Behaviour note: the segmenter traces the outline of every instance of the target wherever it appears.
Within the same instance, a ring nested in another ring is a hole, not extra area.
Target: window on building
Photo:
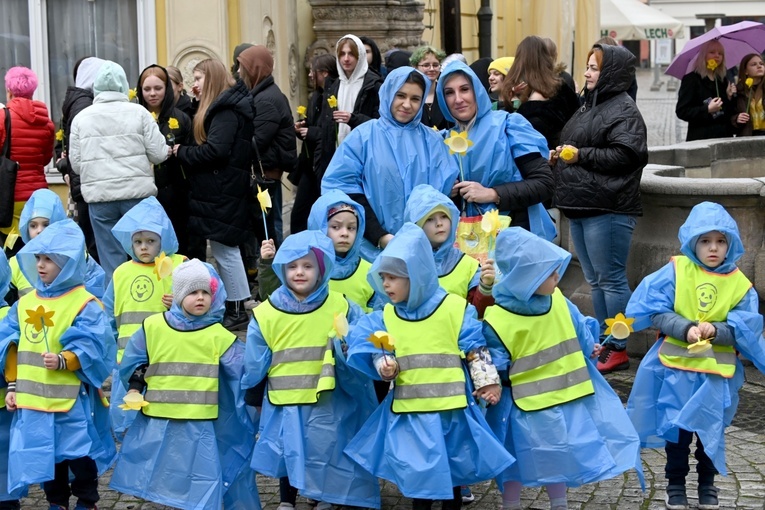
[[[8,69],[17,65],[30,66],[31,61],[28,0],[3,0],[3,13],[0,17],[0,79],[2,81]],[[4,83],[0,88],[0,102],[5,103],[6,99]]]

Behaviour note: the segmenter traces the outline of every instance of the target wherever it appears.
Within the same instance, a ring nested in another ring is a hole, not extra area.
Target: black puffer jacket
[[[69,86],[66,91],[62,109],[62,117],[61,124],[64,132],[63,145],[59,148],[63,149],[69,147],[69,137],[71,130],[71,124],[76,115],[86,108],[92,105],[94,97],[92,90]],[[80,188],[80,176],[72,171],[68,158],[64,159],[56,163],[56,168],[64,175],[68,175],[70,180],[70,187],[73,200],[77,202],[84,202]],[[61,154],[57,147],[57,155]]]
[[[282,172],[292,173],[297,167],[297,149],[294,126],[294,122],[288,100],[277,86],[272,76],[268,76],[255,86],[251,92],[253,103],[254,119],[253,154],[253,162],[257,170],[257,156],[259,155],[264,170],[269,178],[279,179]]]
[[[599,78],[594,90],[588,92],[584,105],[578,110],[564,127],[560,135],[561,144],[578,147],[578,161],[570,165],[559,159],[554,169],[556,183],[555,188],[554,204],[568,217],[578,218],[608,213],[642,215],[640,184],[643,169],[648,160],[647,133],[644,121],[635,103],[626,92],[634,79],[636,59],[626,48],[596,44],[603,49],[603,60]]]
[[[207,135],[206,142],[198,146],[180,146],[177,154],[189,180],[190,190],[190,208],[189,230],[207,239],[217,241],[228,246],[236,246],[249,236],[250,218],[249,209],[250,179],[250,166],[252,159],[251,143],[253,132],[253,115],[249,91],[240,80],[235,86],[225,91],[215,100],[206,113],[204,123]]]
[[[335,152],[336,146],[336,124],[333,118],[333,108],[329,107],[326,99],[332,96],[338,97],[341,80],[336,78],[333,82],[327,79],[324,92],[324,100],[321,106],[321,111],[318,121],[318,127],[321,129],[314,158],[314,170],[319,184]],[[370,69],[364,76],[363,83],[355,102],[348,125],[353,129],[364,122],[379,117],[379,90],[383,81],[381,77]]]

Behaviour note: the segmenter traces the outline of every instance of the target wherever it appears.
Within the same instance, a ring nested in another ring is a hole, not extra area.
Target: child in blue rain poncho
[[[451,200],[447,196],[428,185],[418,185],[413,189],[404,214],[405,220],[416,224],[424,230],[430,242],[436,265],[439,284],[447,292],[459,295],[475,306],[479,317],[483,317],[484,309],[494,302],[491,292],[495,276],[493,259],[489,259],[482,265],[474,258],[466,255],[454,246],[459,218],[459,212]]]
[[[108,468],[117,453],[108,424],[108,413],[99,395],[101,386],[111,372],[113,351],[108,349],[112,342],[107,318],[96,298],[86,291],[83,284],[86,267],[84,235],[72,220],[63,220],[51,225],[22,248],[17,255],[21,271],[36,291],[25,294],[13,306],[0,326],[0,357],[9,385],[6,400],[7,409],[15,411],[10,435],[8,487],[12,491],[29,484],[41,483],[51,508],[67,508],[71,492],[78,498],[76,509],[94,508],[98,498],[98,476]],[[69,472],[75,476],[69,487]]]
[[[62,202],[56,193],[48,189],[39,189],[32,194],[22,210],[19,223],[20,234],[25,244],[35,237],[48,226],[67,218]],[[86,271],[84,284],[87,291],[100,299],[104,292],[104,271],[96,261],[86,253]],[[20,270],[18,260],[12,256],[10,263],[12,274],[11,284],[17,291],[19,297],[32,290],[32,286]]]
[[[430,128],[421,124],[422,106],[431,84],[423,74],[411,67],[400,67],[388,74],[380,90],[380,118],[369,121],[355,128],[338,147],[322,180],[322,194],[334,189],[340,189],[365,208],[366,224],[363,234],[362,256],[371,261],[404,223],[404,209],[412,189],[419,184],[428,184],[448,195],[458,175],[457,161],[450,157],[442,138]],[[400,112],[397,96],[411,87],[417,96]]]
[[[638,438],[620,400],[589,359],[600,347],[594,342],[599,333],[597,321],[583,315],[556,287],[568,265],[571,254],[517,226],[501,231],[497,239],[497,264],[504,276],[493,288],[496,305],[486,309],[484,321],[484,334],[502,376],[503,396],[499,405],[488,408],[486,419],[497,436],[518,462],[497,477],[498,486],[503,490],[503,510],[520,509],[521,487],[546,485],[553,509],[566,509],[566,486],[574,487],[614,477],[632,468],[636,469],[643,482]]]
[[[129,427],[124,439],[110,485],[113,489],[161,504],[184,509],[261,508],[254,474],[248,465],[256,430],[246,410],[240,385],[244,362],[244,343],[221,325],[226,294],[221,279],[210,265],[194,259],[178,266],[173,273],[173,303],[169,311],[149,317],[131,338],[125,350],[119,372],[122,383],[129,388],[129,394],[145,392],[145,406]]]
[[[700,505],[717,509],[717,490],[713,484],[716,473],[726,474],[724,429],[731,423],[738,404],[738,392],[744,382],[744,370],[736,355],[736,349],[755,364],[760,371],[765,371],[765,354],[762,337],[763,321],[758,312],[758,296],[751,283],[735,265],[745,252],[736,223],[721,205],[705,201],[694,207],[678,234],[682,254],[642,281],[631,297],[626,310],[627,316],[635,318],[635,330],[652,326],[659,329],[659,338],[641,362],[628,403],[627,409],[645,447],[665,447],[667,458],[666,472],[668,504],[682,509],[687,503],[685,479],[689,471],[688,458],[693,435],[698,437],[696,453]],[[711,340],[712,349],[694,353],[687,348],[704,339]]]
[[[395,386],[346,449],[349,456],[375,476],[395,482],[405,496],[414,498],[415,509],[428,509],[435,499],[445,500],[444,509],[458,509],[461,504],[460,485],[467,485],[494,477],[510,466],[514,460],[494,437],[473,397],[472,379],[478,396],[495,405],[500,393],[498,376],[491,362],[474,308],[463,299],[440,288],[429,241],[421,228],[407,222],[374,262],[368,278],[378,293],[386,295],[391,304],[360,319],[351,332],[349,343],[349,364],[374,379],[395,380]],[[395,342],[395,358],[389,351],[383,356],[380,349],[366,340],[377,331],[386,331]],[[467,377],[463,363],[463,353],[467,353],[471,378]]]
[[[346,334],[341,323],[345,317],[351,324],[363,314],[359,307],[340,294],[329,289],[329,280],[334,271],[335,257],[332,241],[321,232],[308,230],[289,236],[276,253],[272,267],[283,284],[255,309],[247,333],[244,388],[252,388],[267,376],[266,398],[263,403],[258,442],[255,446],[251,466],[257,472],[280,479],[280,508],[294,506],[297,489],[305,497],[319,501],[322,509],[331,504],[380,508],[379,483],[342,452],[345,447],[374,409],[376,402],[371,384],[361,380],[345,363],[340,337]]]
[[[178,246],[178,241],[171,222],[158,200],[152,196],[141,201],[127,212],[111,230],[131,259],[117,267],[103,297],[104,306],[109,318],[117,348],[117,363],[121,361],[125,347],[129,339],[140,327],[144,319],[154,314],[168,310],[172,304],[172,276],[168,273],[184,261],[185,257],[176,253]],[[135,416],[135,411],[126,411],[119,408],[126,391],[115,371],[112,389],[110,415],[114,431],[120,436]],[[166,256],[169,260],[162,268],[162,261]]]
[[[555,238],[555,228],[542,203],[552,197],[554,186],[553,175],[547,162],[549,154],[545,138],[520,114],[492,110],[491,101],[487,92],[474,72],[462,62],[454,61],[444,68],[438,80],[436,93],[440,108],[447,120],[456,124],[456,132],[467,132],[467,137],[472,143],[465,154],[453,154],[454,161],[461,160],[462,174],[454,189],[462,196],[466,216],[477,216],[495,208],[512,217],[512,225],[522,227],[548,240]],[[449,136],[452,131],[441,131],[443,136]],[[443,192],[450,197],[451,189]]]
[[[8,479],[8,459],[10,428],[12,423],[13,413],[6,410],[5,403],[5,398],[7,386],[5,378],[0,378],[0,397],[2,397],[0,404],[0,508],[19,508],[19,498],[26,495],[26,488],[22,487],[9,494],[7,483]],[[0,257],[0,322],[6,316],[10,308],[1,297],[6,295],[10,287],[11,271],[8,261],[5,257]]]

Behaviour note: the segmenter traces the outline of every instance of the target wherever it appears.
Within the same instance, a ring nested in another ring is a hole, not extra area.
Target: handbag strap
[[[5,119],[4,123],[5,129],[5,138],[2,151],[1,156],[8,158],[10,158],[10,154],[11,146],[10,148],[11,132],[11,126],[10,111],[7,107],[4,108],[5,114]]]
[[[266,178],[264,172],[258,147],[257,146],[257,142],[253,141],[252,145],[255,151],[262,179]],[[255,181],[256,177],[254,171],[254,169],[251,164],[251,179]]]

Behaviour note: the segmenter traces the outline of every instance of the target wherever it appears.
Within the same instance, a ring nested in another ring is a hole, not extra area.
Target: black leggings
[[[667,459],[665,470],[665,475],[668,481],[668,485],[685,485],[685,479],[690,470],[689,463],[690,446],[693,440],[694,432],[680,429],[679,434],[678,443],[667,442],[665,448]],[[696,469],[698,476],[698,481],[699,485],[712,485],[717,471],[712,462],[705,452],[702,442],[697,438],[696,444],[695,457],[698,462]]]
[[[55,464],[54,479],[43,483],[43,489],[49,503],[68,508],[70,495],[77,496],[77,503],[89,508],[94,507],[99,498],[98,489],[98,473],[95,461],[89,457],[82,457],[77,459],[67,460]],[[70,490],[69,475],[70,469],[74,477]]]
[[[453,488],[453,499],[443,501],[442,506],[442,510],[459,510],[462,504],[461,489],[460,485]],[[413,498],[412,510],[430,510],[434,500]]]

